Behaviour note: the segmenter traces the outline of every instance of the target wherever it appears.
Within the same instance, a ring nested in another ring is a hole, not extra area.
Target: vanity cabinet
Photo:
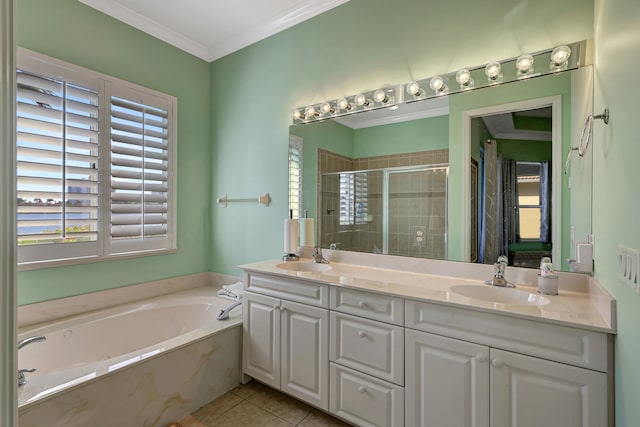
[[[281,281],[277,278],[257,275],[248,277],[248,286],[243,298],[243,372],[264,383],[285,392],[299,399],[324,410],[328,410],[329,384],[328,339],[329,311],[321,305],[328,304],[326,290],[320,289],[323,285],[285,280]],[[287,299],[250,292],[257,289],[266,294],[279,294],[282,288],[289,288],[292,292]],[[314,303],[316,306],[292,301],[296,299]]]
[[[406,335],[406,361],[407,395],[405,412],[408,426],[433,426],[445,425],[485,427],[530,427],[548,425],[568,427],[592,427],[605,426],[610,422],[608,412],[607,334],[466,310],[422,302],[406,301],[407,325]],[[536,353],[537,358],[519,353],[524,347],[531,347],[529,354]],[[571,360],[583,367],[557,362]]]

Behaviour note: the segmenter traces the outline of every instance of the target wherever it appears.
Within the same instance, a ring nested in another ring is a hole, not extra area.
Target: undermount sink
[[[547,304],[551,301],[546,297],[525,291],[512,288],[490,286],[486,285],[455,285],[450,288],[450,292],[469,298],[476,299],[494,303],[517,305],[522,305],[539,306]]]
[[[291,261],[282,263],[276,265],[276,267],[284,270],[300,272],[321,272],[326,271],[331,269],[331,266],[327,264],[308,262]]]

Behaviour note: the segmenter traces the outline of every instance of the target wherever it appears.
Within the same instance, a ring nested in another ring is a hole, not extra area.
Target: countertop
[[[245,271],[292,278],[395,296],[418,301],[448,305],[497,314],[608,333],[615,333],[615,300],[592,278],[588,279],[588,284],[582,290],[570,289],[563,289],[561,276],[559,295],[545,295],[549,302],[543,305],[510,304],[493,302],[463,296],[451,290],[454,285],[470,285],[485,286],[484,281],[456,276],[453,270],[450,275],[439,275],[335,262],[330,263],[330,270],[319,272],[303,272],[286,270],[278,267],[282,260],[267,260],[238,266]],[[516,283],[516,289],[538,295],[537,287],[523,285]],[[312,262],[308,258],[293,262]],[[505,288],[507,293],[512,288]]]

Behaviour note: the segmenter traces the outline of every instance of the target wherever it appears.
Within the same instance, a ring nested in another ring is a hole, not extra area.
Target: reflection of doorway
[[[540,257],[553,255],[554,264],[560,265],[560,223],[561,179],[551,180],[553,176],[560,177],[561,139],[561,101],[559,96],[467,111],[463,114],[464,132],[463,158],[478,162],[478,181],[472,190],[471,170],[466,171],[468,178],[464,179],[465,194],[471,196],[474,190],[480,191],[476,203],[464,210],[469,220],[463,221],[467,259],[477,252],[479,262],[494,263],[499,255],[510,255],[510,264],[529,267],[538,267]],[[488,240],[492,224],[483,219],[483,215],[488,215],[499,235],[497,242]],[[472,236],[471,222],[477,209],[478,232]],[[484,147],[488,140],[496,140],[496,147]],[[492,150],[496,151],[492,165]],[[496,207],[490,207],[495,200]]]

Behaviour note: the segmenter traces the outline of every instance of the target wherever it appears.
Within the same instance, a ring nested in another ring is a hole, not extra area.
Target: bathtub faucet
[[[19,341],[17,346],[18,350],[19,350],[27,345],[37,342],[41,342],[46,340],[46,336],[32,336]],[[26,379],[24,373],[26,372],[31,373],[37,371],[34,367],[33,369],[18,369],[18,386],[22,386],[26,384]]]

